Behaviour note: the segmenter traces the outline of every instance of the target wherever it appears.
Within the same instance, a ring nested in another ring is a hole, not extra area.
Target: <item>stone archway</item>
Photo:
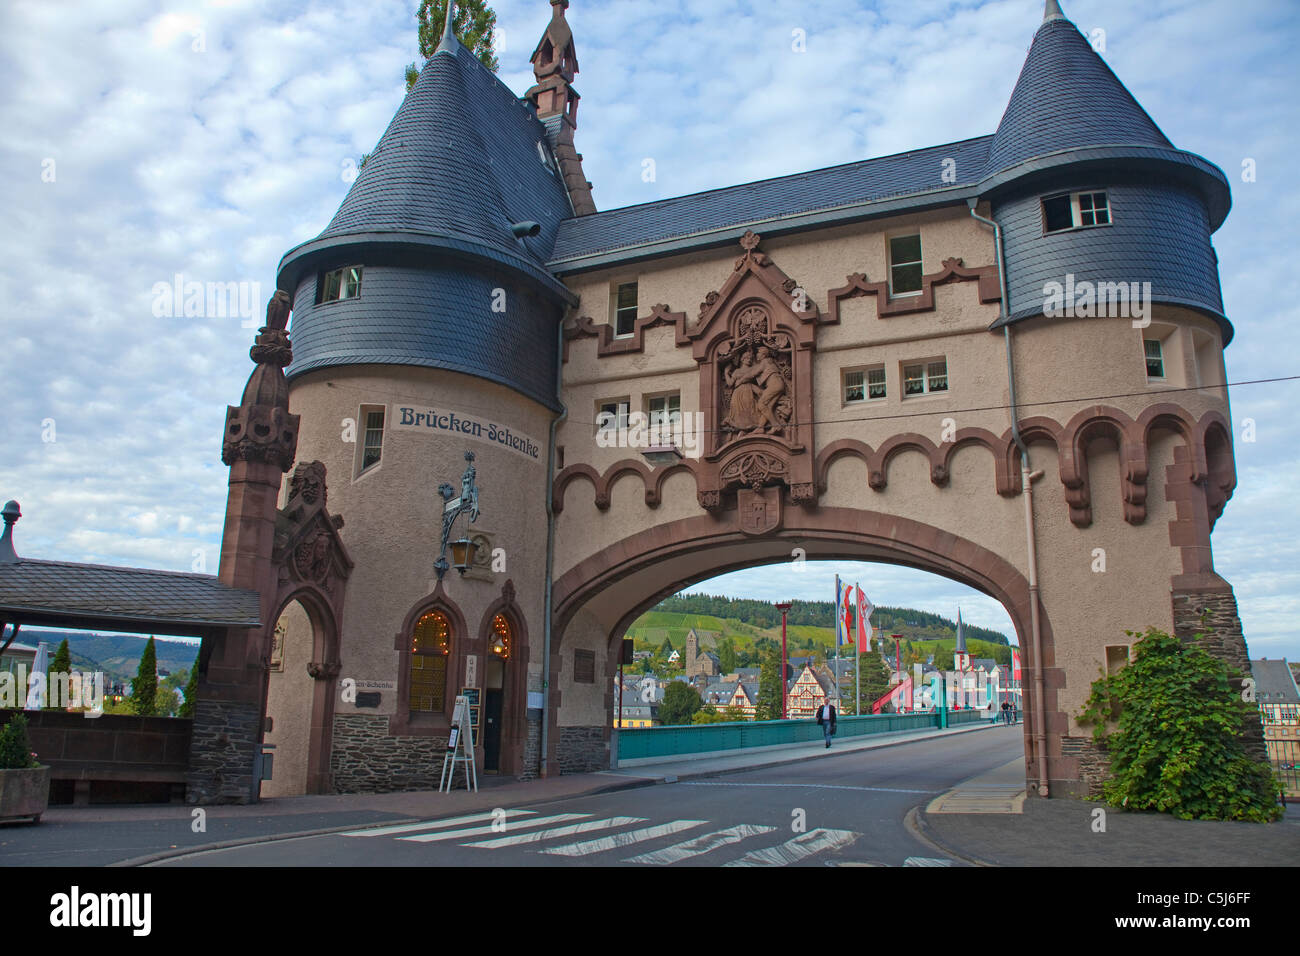
[[[551,684],[575,692],[573,658],[604,638],[604,665],[597,677],[608,685],[618,667],[614,646],[637,616],[663,598],[697,581],[742,568],[790,560],[792,550],[799,548],[806,560],[841,559],[876,561],[930,571],[972,587],[1000,601],[1010,615],[1024,653],[1024,686],[1030,686],[1039,663],[1032,657],[1030,592],[1027,578],[1004,558],[958,535],[917,521],[873,511],[833,507],[807,512],[796,527],[758,538],[710,516],[682,519],[641,531],[584,559],[556,580]],[[566,714],[562,692],[554,704],[547,762],[567,772],[607,766],[612,714],[602,714],[599,723],[575,722],[595,713],[590,701]],[[1073,784],[1076,775],[1072,760],[1062,761],[1060,728],[1065,724],[1055,693],[1063,675],[1057,668],[1051,620],[1040,606],[1048,786]],[[1035,751],[1034,733],[1040,719],[1026,694],[1026,779],[1037,779],[1039,755]],[[605,694],[605,709],[612,705]]]
[[[340,664],[337,622],[325,595],[315,587],[299,587],[281,601],[267,652],[267,688],[264,744],[274,745],[274,771],[271,781],[263,781],[261,795],[269,797],[331,792],[330,760]]]

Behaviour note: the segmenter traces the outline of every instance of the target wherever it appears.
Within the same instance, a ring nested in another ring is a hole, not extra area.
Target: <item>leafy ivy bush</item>
[[[40,766],[31,750],[27,732],[28,720],[23,714],[16,714],[0,730],[0,770],[23,769],[31,769]]]
[[[1267,822],[1280,817],[1280,787],[1270,767],[1251,758],[1245,750],[1244,735],[1250,722],[1259,722],[1258,708],[1233,689],[1227,664],[1193,644],[1188,644],[1153,627],[1142,634],[1125,632],[1137,639],[1132,660],[1116,673],[1094,681],[1088,702],[1078,717],[1079,723],[1094,724],[1093,737],[1109,751],[1111,778],[1103,784],[1103,796],[1112,806],[1166,812],[1180,818]]]

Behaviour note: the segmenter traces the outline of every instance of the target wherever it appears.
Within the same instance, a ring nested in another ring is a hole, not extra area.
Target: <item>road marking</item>
[[[819,828],[792,839],[781,845],[751,852],[742,858],[728,863],[723,866],[783,866],[792,864],[826,850],[836,849],[849,845],[859,837],[857,832]]]
[[[345,832],[339,835],[362,837],[384,836],[399,833],[407,833],[422,830],[439,829],[473,822],[488,821],[494,818],[493,813],[481,813],[437,820],[431,820],[418,823],[358,830]],[[519,810],[503,810],[505,818],[533,814],[537,811]]]
[[[502,832],[491,825],[427,834],[420,834],[412,836],[398,837],[399,840],[418,842],[433,842]],[[590,816],[589,814],[579,814],[567,813],[521,821],[527,826],[534,826],[580,819]]]
[[[705,824],[704,820],[680,820],[669,823],[592,840],[542,850],[542,853],[569,856],[580,856],[601,852],[668,835]]]
[[[623,862],[656,865],[670,865],[681,860],[705,854],[717,848],[738,842],[749,837],[773,831],[775,827],[743,824],[709,834],[681,843],[624,860]]]
[[[485,841],[462,844],[463,846],[493,849],[575,835],[586,832],[646,822],[646,818],[620,816],[599,820],[591,820],[565,826],[530,832]]]
[[[693,781],[687,781],[680,784],[686,786],[762,787],[773,788],[821,789],[873,792],[903,793],[912,794],[926,794],[942,792],[937,790],[921,790],[896,788],[834,785],[778,783]]]
[[[942,867],[950,867],[954,864],[952,860],[944,859],[917,857],[907,857],[903,865],[905,866]]]

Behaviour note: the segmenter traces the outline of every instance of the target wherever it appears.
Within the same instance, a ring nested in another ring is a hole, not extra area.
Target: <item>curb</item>
[[[925,812],[918,806],[912,808],[904,818],[904,827],[914,838],[944,855],[977,867],[996,868],[1000,865],[962,853],[940,842],[924,821]]]

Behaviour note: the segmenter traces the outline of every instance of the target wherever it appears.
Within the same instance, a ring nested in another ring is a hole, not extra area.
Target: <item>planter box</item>
[[[12,770],[0,770],[0,822],[8,822],[25,818],[38,822],[47,808],[50,782],[50,766],[42,766],[34,769]]]

